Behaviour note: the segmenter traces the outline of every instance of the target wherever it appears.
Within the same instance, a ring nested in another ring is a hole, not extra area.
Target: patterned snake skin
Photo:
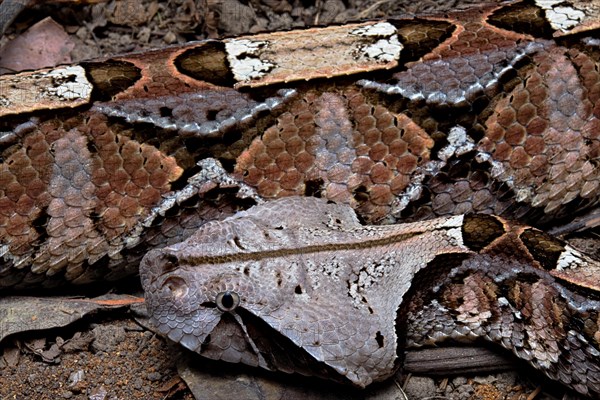
[[[551,13],[528,2],[502,6],[496,5],[439,16],[428,16],[203,42],[42,71],[0,77],[0,275],[0,288],[48,287],[115,279],[135,273],[140,259],[150,249],[182,241],[207,221],[221,219],[246,206],[228,187],[247,185],[265,200],[292,195],[315,195],[351,205],[367,223],[405,221],[472,212],[494,213],[542,227],[590,209],[598,202],[600,86],[595,9],[585,2],[581,12],[590,18],[551,24],[543,18]],[[214,182],[215,160],[219,161],[230,175]]]
[[[598,263],[525,223],[543,229],[595,211],[600,196],[600,7],[593,1],[538,2],[528,0],[486,5],[463,11],[206,41],[0,77],[0,288],[1,292],[114,280],[137,273],[140,263],[149,306],[158,328],[174,340],[209,357],[285,371],[323,376],[363,386],[389,376],[401,362],[401,349],[452,341],[488,340],[504,346],[551,377],[584,394],[599,397]],[[290,232],[276,228],[280,222],[294,227]],[[265,205],[235,214],[265,200]],[[309,230],[306,238],[293,235]]]

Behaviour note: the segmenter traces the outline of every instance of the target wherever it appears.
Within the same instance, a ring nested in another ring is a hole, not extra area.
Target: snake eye
[[[240,301],[240,296],[235,292],[229,291],[225,291],[217,294],[215,301],[218,309],[224,312],[228,312],[232,311],[239,305]]]

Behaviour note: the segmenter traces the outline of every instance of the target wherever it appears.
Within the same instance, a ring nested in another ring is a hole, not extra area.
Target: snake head
[[[191,266],[185,262],[186,256],[170,249],[148,252],[142,267],[147,306],[151,314],[151,321],[163,335],[204,357],[234,363],[242,363],[274,371],[323,377],[344,383],[365,386],[378,377],[357,365],[360,359],[369,364],[377,364],[382,353],[395,352],[395,342],[382,352],[383,336],[369,321],[373,315],[362,315],[355,310],[347,310],[343,306],[335,306],[336,296],[331,294],[331,307],[323,308],[318,299],[322,294],[306,293],[304,283],[290,274],[278,273],[257,275],[261,267],[250,262],[241,267],[207,265]],[[387,356],[388,363],[395,358]],[[291,260],[290,270],[295,271]]]
[[[304,218],[302,227],[293,225],[300,220],[296,213],[309,213],[301,205],[319,215],[319,206],[335,213],[337,205],[315,200],[314,204],[306,200],[299,204],[291,200],[279,201],[269,208],[258,208],[222,221],[209,222],[185,242],[147,253],[141,264],[141,277],[152,322],[160,332],[181,345],[207,358],[261,367],[268,370],[323,377],[363,387],[374,381],[385,379],[394,372],[397,344],[397,339],[394,327],[395,309],[378,310],[359,299],[352,301],[357,284],[348,284],[353,279],[358,279],[350,266],[356,264],[356,254],[331,251],[327,241],[332,241],[332,232],[319,228],[330,223],[357,224],[355,219],[347,221],[344,215],[323,214],[324,223],[312,224]],[[302,230],[309,225],[312,229],[310,234]],[[309,235],[316,244],[306,244]]]

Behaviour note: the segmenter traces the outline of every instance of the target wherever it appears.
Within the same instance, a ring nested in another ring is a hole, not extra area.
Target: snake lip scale
[[[153,322],[161,333],[208,358],[333,379],[362,387],[387,378],[401,365],[403,349],[434,345],[447,341],[489,341],[506,348],[553,379],[589,397],[600,397],[599,263],[543,230],[566,222],[592,228],[600,194],[600,96],[599,8],[595,2],[522,0],[433,14],[203,41],[0,77],[0,289],[3,293],[116,280],[140,272]]]

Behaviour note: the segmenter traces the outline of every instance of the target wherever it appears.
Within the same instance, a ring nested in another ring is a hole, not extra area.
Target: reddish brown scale
[[[302,99],[293,103],[288,111],[279,116],[276,125],[266,130],[262,137],[257,138],[237,160],[236,172],[247,183],[257,188],[260,195],[269,198],[306,193],[308,181],[322,182],[320,192],[329,199],[352,204],[371,220],[377,220],[388,214],[394,198],[406,189],[417,168],[429,160],[429,152],[433,145],[431,138],[406,116],[392,113],[382,106],[370,103],[364,95],[353,89],[341,91],[332,87],[331,90],[321,91],[310,90]],[[356,190],[368,193],[368,199],[356,199]]]
[[[60,123],[57,119],[45,122],[24,137],[22,146],[0,165],[0,236],[11,239],[6,243],[12,255],[26,258],[34,255],[33,243],[40,243],[42,251],[36,252],[31,270],[34,274],[51,275],[65,269],[65,279],[75,281],[83,272],[84,261],[93,262],[107,253],[111,246],[108,241],[118,239],[131,228],[170,188],[170,183],[181,174],[181,170],[174,161],[153,147],[135,142],[110,130],[103,116],[93,115],[84,123],[79,119]],[[93,138],[95,153],[91,153],[87,143]],[[74,124],[79,124],[79,130],[65,129]],[[34,222],[39,218],[43,219],[47,226]]]
[[[39,216],[41,210],[47,207],[51,198],[47,188],[53,166],[53,161],[49,153],[50,146],[57,137],[57,131],[53,131],[54,135],[44,135],[40,133],[30,134],[23,142],[23,146],[12,154],[0,167],[0,236],[5,237],[13,237],[12,251],[19,255],[25,254],[29,249],[29,243],[36,240],[38,235],[31,223]]]
[[[535,205],[542,205],[549,212],[579,196],[586,197],[598,186],[598,174],[588,160],[596,156],[600,148],[598,115],[597,96],[599,81],[598,71],[592,68],[593,61],[583,55],[577,56],[574,60],[585,73],[581,78],[571,61],[559,48],[535,55],[535,66],[527,70],[527,77],[513,89],[511,94],[498,101],[495,110],[486,123],[487,131],[486,137],[481,141],[480,148],[491,153],[497,161],[501,161],[505,169],[500,177],[511,175],[517,190],[536,187],[535,195],[524,193]]]

